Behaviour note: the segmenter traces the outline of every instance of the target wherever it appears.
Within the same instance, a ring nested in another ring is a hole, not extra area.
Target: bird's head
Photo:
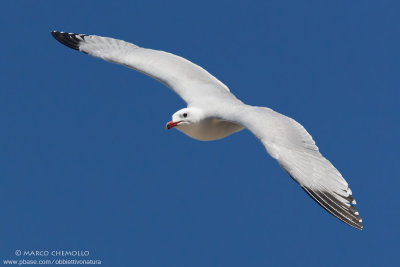
[[[166,124],[166,129],[170,129],[176,127],[194,124],[200,122],[204,117],[204,113],[200,109],[191,107],[193,108],[184,108],[178,111],[172,115],[172,120]]]

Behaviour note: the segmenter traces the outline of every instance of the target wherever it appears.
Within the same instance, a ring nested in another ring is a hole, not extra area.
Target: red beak
[[[176,122],[171,121],[166,124],[166,129],[168,130],[172,128],[177,126],[181,121],[178,121]]]

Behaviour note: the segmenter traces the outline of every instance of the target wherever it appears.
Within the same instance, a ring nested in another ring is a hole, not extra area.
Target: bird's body
[[[205,119],[198,123],[192,124],[183,125],[176,126],[176,129],[182,132],[188,136],[194,139],[201,141],[209,141],[218,140],[226,137],[230,135],[243,129],[243,127],[237,124],[224,120],[216,118],[212,117]]]
[[[174,91],[186,101],[188,106],[174,113],[171,120],[167,125],[167,129],[174,128],[197,140],[207,141],[220,139],[246,128],[256,136],[264,146],[269,154],[278,161],[280,165],[313,199],[330,213],[351,226],[362,230],[362,221],[354,206],[355,202],[348,184],[334,166],[320,154],[319,150],[314,141],[302,125],[290,118],[268,108],[251,106],[243,103],[235,97],[225,85],[201,67],[181,57],[166,52],[142,48],[127,42],[110,38],[91,35],[82,35],[53,31],[52,35],[60,42],[69,47],[114,63],[120,64],[141,72],[158,80]]]

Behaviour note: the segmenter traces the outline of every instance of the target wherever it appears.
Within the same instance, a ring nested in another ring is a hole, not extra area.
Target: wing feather
[[[270,155],[277,160],[280,165],[302,188],[311,197],[326,210],[333,215],[347,224],[358,229],[362,229],[362,220],[358,212],[354,206],[356,204],[348,184],[336,168],[324,157],[321,154],[310,134],[305,130],[303,126],[292,119],[267,108],[247,106],[240,112],[233,112],[225,118],[241,125],[249,129],[262,143]]]
[[[201,67],[181,57],[162,51],[143,48],[128,42],[111,38],[93,35],[79,34],[51,31],[52,36],[61,43],[71,48],[116,64],[120,64],[143,73],[159,81],[171,89],[190,105],[208,98],[215,100],[219,98],[230,99],[239,102],[229,91],[228,87]]]

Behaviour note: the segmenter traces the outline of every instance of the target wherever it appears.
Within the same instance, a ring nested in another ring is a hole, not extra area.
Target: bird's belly
[[[214,119],[209,119],[201,122],[201,123],[187,125],[183,125],[176,127],[176,128],[190,137],[202,141],[208,141],[221,139],[243,129],[243,127],[237,124],[231,122],[213,118]]]

